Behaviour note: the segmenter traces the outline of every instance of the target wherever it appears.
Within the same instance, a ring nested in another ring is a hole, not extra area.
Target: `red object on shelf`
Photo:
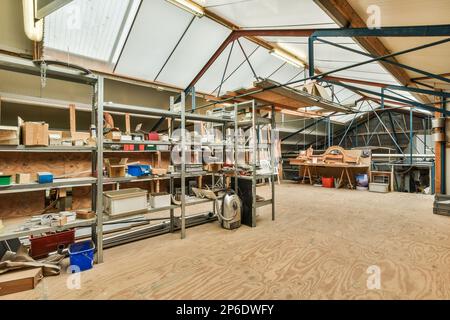
[[[31,236],[30,239],[31,244],[30,255],[32,258],[37,259],[45,257],[50,253],[58,250],[58,248],[66,248],[75,241],[75,229],[71,229],[66,231],[54,233],[39,237],[35,237]]]
[[[326,188],[333,188],[334,186],[334,178],[332,177],[322,177],[322,186]]]
[[[144,151],[145,149],[145,145],[139,145],[139,151]]]
[[[123,150],[126,151],[134,151],[134,149],[135,149],[133,144],[126,144],[123,146]]]
[[[159,141],[159,134],[156,132],[150,132],[148,135],[148,139],[151,141]]]

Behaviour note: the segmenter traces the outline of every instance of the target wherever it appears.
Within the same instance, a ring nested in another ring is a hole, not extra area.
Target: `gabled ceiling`
[[[101,61],[102,71],[153,82],[164,83],[180,88],[186,88],[191,81],[230,33],[231,29],[206,16],[200,18],[175,6],[164,0],[73,0],[71,4],[51,14],[45,21],[45,53],[50,57],[55,51],[62,53],[57,57],[64,60],[82,56],[96,68]],[[197,92],[218,96],[230,91],[249,88],[258,78],[268,78],[281,84],[302,79],[305,75],[303,68],[293,66],[271,55],[266,47],[242,37],[238,42],[230,43],[195,86]],[[338,26],[331,17],[312,0],[196,0],[212,14],[242,28],[337,28]],[[368,58],[327,44],[315,43],[315,62],[317,69],[324,72],[369,59]],[[371,63],[353,69],[336,72],[334,76],[392,84],[400,84],[380,63]],[[307,38],[261,37],[269,45],[283,48],[306,61],[307,57]],[[344,88],[335,86],[336,102],[351,103],[361,98],[361,95]],[[445,69],[449,50],[448,46],[436,51],[436,59],[424,67],[434,68],[433,63]],[[328,38],[327,40],[362,51],[363,47],[350,38]],[[388,39],[385,45],[394,51],[414,44],[408,39],[400,43]],[[359,12],[369,4],[364,1],[349,1]],[[394,15],[383,25],[396,25]],[[295,87],[302,86],[303,81],[289,85]],[[410,19],[401,23],[414,24],[414,18]],[[407,98],[415,100],[412,95],[402,92]],[[416,65],[405,56],[405,63]],[[378,0],[379,5],[385,5],[386,1]],[[374,92],[382,89],[370,87]],[[432,0],[441,3],[449,1]],[[337,116],[343,119],[349,116]]]

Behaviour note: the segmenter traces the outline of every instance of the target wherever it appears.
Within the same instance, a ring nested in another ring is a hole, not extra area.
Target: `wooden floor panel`
[[[393,193],[387,194],[318,188],[290,183],[285,183],[277,188],[277,220],[271,221],[269,207],[260,209],[257,228],[242,227],[232,231],[222,230],[216,222],[188,229],[186,239],[180,241],[178,233],[165,235],[105,250],[105,262],[81,274],[81,290],[70,290],[66,288],[67,274],[44,279],[35,290],[7,296],[1,299],[426,299],[450,299],[450,217],[432,215],[432,196]],[[381,272],[381,290],[367,289],[368,266],[379,265]],[[266,197],[270,194],[264,186],[259,192]],[[210,209],[210,205],[205,205],[204,210]]]

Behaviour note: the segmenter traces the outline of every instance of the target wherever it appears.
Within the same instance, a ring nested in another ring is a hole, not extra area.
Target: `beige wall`
[[[31,55],[33,51],[33,46],[32,41],[27,38],[24,32],[22,8],[22,0],[0,0],[0,49],[19,53]]]

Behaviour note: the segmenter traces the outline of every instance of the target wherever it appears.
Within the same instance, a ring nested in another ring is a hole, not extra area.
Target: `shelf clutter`
[[[45,121],[31,122],[19,120],[19,126],[12,128],[0,127],[0,149],[5,160],[10,162],[23,156],[27,157],[27,165],[15,164],[4,168],[0,178],[0,197],[15,201],[13,215],[0,215],[5,225],[0,231],[0,242],[7,246],[11,240],[18,239],[31,259],[42,261],[59,257],[70,257],[71,265],[79,252],[94,253],[92,260],[102,262],[104,248],[168,232],[180,231],[181,238],[186,237],[186,227],[219,220],[222,226],[228,214],[234,216],[234,226],[239,226],[242,214],[244,224],[256,227],[256,209],[268,205],[272,205],[272,220],[275,216],[274,186],[279,164],[275,158],[277,141],[274,141],[275,119],[261,117],[255,101],[239,103],[231,107],[218,107],[205,114],[187,113],[184,92],[176,108],[172,98],[169,110],[97,102],[103,100],[102,77],[86,78],[94,93],[91,115],[91,125],[86,132],[76,131],[76,104],[68,105],[70,130],[54,130]],[[145,131],[143,124],[139,124],[132,131],[130,118],[136,115],[166,117],[168,132]],[[249,201],[236,216],[233,207],[222,208],[220,204],[231,190]],[[264,199],[257,195],[256,188],[266,178],[271,184],[272,199]],[[186,216],[186,207],[211,203],[211,211]],[[172,134],[178,125],[183,130],[194,121],[200,129],[185,135]],[[20,192],[34,195],[27,206],[16,201]],[[112,114],[125,116],[125,130],[116,127]],[[78,270],[85,270],[88,261],[81,261]],[[80,247],[73,247],[82,241],[93,241]],[[238,181],[245,181],[245,188],[250,187],[244,195],[244,186]],[[179,157],[176,162],[173,157],[175,153]],[[245,131],[250,125],[250,133]]]

